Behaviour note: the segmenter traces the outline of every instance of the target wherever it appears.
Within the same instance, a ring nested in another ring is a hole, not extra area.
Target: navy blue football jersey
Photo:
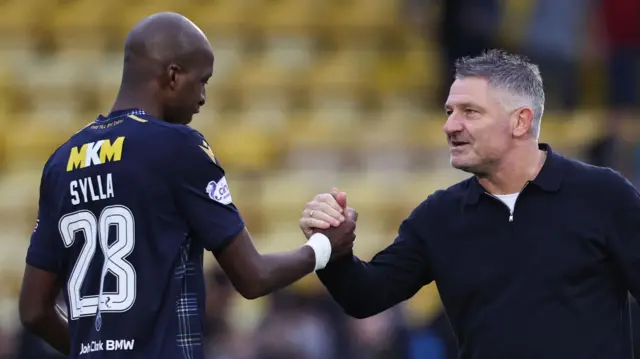
[[[204,303],[203,253],[205,249],[214,253],[221,250],[244,229],[245,224],[233,202],[226,178],[209,145],[200,133],[187,126],[166,123],[137,110],[115,112],[88,125],[55,151],[44,167],[41,183],[37,226],[32,235],[26,261],[31,266],[55,273],[64,280],[64,294],[67,305],[71,340],[71,358],[168,358],[203,358],[203,325]]]

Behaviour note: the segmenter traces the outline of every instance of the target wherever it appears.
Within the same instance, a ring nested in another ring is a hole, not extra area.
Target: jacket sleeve
[[[426,242],[421,238],[420,233],[426,232],[423,219],[425,215],[428,199],[411,213],[409,217],[401,223],[398,234],[392,244],[374,256],[370,262],[363,261],[354,256],[343,258],[330,263],[326,268],[317,272],[320,279],[332,296],[348,315],[357,318],[365,318],[379,313],[411,297],[420,290],[422,286],[429,284],[433,279],[430,269]]]
[[[617,175],[613,182],[609,184],[611,190],[614,191],[609,199],[613,206],[612,217],[607,244],[616,264],[622,275],[622,279],[631,293],[636,298],[640,298],[640,194],[636,188],[626,179],[621,176]]]

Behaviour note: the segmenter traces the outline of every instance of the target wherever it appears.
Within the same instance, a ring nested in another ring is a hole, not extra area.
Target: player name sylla
[[[82,202],[87,203],[106,199],[114,197],[114,192],[112,174],[108,173],[105,175],[97,175],[94,177],[87,177],[71,181],[69,186],[71,197],[71,203],[76,206]]]

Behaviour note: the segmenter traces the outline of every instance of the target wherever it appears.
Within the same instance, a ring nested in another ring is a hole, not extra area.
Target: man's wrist
[[[325,268],[329,261],[331,257],[332,252],[332,248],[331,243],[328,237],[323,234],[319,233],[314,233],[308,240],[305,244],[313,249],[316,261],[314,271],[316,271]]]

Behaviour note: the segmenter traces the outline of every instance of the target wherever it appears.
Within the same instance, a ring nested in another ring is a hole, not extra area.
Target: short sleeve
[[[31,266],[63,276],[66,248],[62,240],[58,226],[57,209],[54,187],[47,178],[47,166],[45,166],[41,180],[40,189],[38,215],[35,227],[32,233],[26,257],[26,263]]]
[[[193,130],[186,135],[186,141],[180,144],[180,148],[175,152],[180,155],[173,159],[178,170],[174,173],[175,177],[174,196],[179,209],[190,227],[190,235],[203,244],[204,248],[215,253],[221,250],[244,229],[245,223],[234,204],[229,186],[224,171],[217,161],[209,144],[197,131]]]

